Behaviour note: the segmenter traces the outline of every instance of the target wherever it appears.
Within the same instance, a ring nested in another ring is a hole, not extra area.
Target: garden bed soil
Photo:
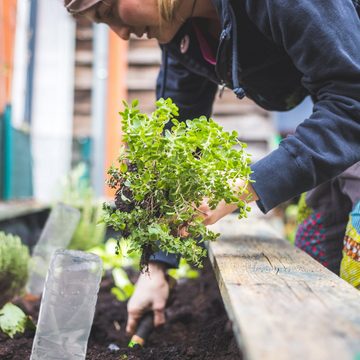
[[[110,291],[112,281],[106,278],[102,281],[93,324],[89,340],[86,360],[185,360],[189,359],[198,360],[237,360],[242,358],[235,341],[231,328],[231,324],[227,317],[212,269],[207,260],[198,280],[181,280],[174,290],[171,303],[166,311],[167,317],[167,324],[152,332],[144,349],[131,349],[127,347],[129,338],[125,333],[125,328],[127,315],[126,304],[117,301]],[[10,339],[0,333],[0,360],[25,360],[30,358],[34,333],[29,332],[24,335]],[[39,308],[39,302],[30,302],[22,299],[15,302],[36,321]],[[117,351],[110,351],[108,348],[110,344],[114,344],[121,348]]]

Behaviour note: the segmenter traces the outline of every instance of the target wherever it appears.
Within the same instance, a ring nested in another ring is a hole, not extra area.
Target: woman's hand
[[[154,311],[154,327],[159,326],[165,323],[165,308],[169,293],[169,284],[166,277],[166,267],[164,264],[156,262],[150,262],[148,272],[140,274],[139,278],[136,284],[135,290],[128,303],[127,310],[128,308],[128,319],[126,329],[127,334],[133,334],[136,330],[139,321],[144,313],[150,310]]]
[[[200,206],[197,209],[199,213],[199,216],[203,218],[203,224],[206,225],[211,225],[215,223],[223,217],[231,213],[236,210],[237,206],[238,205],[232,204],[228,204],[223,200],[219,203],[215,209],[210,209],[210,208],[208,204],[207,199],[204,199]]]
[[[201,205],[197,208],[199,212],[199,216],[203,218],[204,225],[212,225],[225,216],[231,213],[237,209],[237,205],[233,204],[228,204],[223,200],[218,204],[216,208],[212,210],[209,206],[206,199],[204,199]],[[255,201],[259,199],[250,183],[247,183],[246,190],[240,197],[241,200],[247,200],[250,194],[250,201]],[[244,188],[244,182],[241,180],[237,180],[234,185],[234,191],[238,191],[240,189]]]

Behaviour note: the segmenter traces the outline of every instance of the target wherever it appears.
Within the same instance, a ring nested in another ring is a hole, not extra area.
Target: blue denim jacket
[[[278,204],[314,187],[339,174],[360,159],[360,5],[358,0],[303,0],[299,1],[279,0],[212,0],[218,12],[222,28],[217,51],[217,63],[215,67],[203,59],[192,24],[195,19],[186,22],[171,42],[162,46],[163,60],[157,83],[157,97],[171,97],[180,109],[180,120],[190,119],[202,115],[210,116],[215,95],[220,83],[233,90],[238,99],[247,96],[264,108],[270,110],[285,111],[296,106],[309,94],[314,100],[313,114],[299,126],[294,134],[281,141],[279,148],[252,165],[254,188],[259,198],[258,205],[263,212],[267,212]],[[185,39],[188,44],[187,51],[181,51],[181,44]],[[155,254],[153,258],[168,262],[162,255]],[[168,265],[174,265],[175,261],[169,261]]]

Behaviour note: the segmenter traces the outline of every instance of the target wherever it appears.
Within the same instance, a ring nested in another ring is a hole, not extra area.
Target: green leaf
[[[131,105],[133,108],[137,107],[139,103],[138,99],[134,99],[131,104]]]
[[[125,286],[130,284],[131,286],[131,283],[126,273],[123,269],[119,268],[115,268],[112,270],[112,274],[114,281],[115,285],[120,288],[122,288]]]
[[[116,287],[112,287],[114,288],[111,288],[111,293],[115,296],[118,301],[123,302],[127,300],[128,298],[125,293],[125,292],[120,289]]]
[[[134,290],[134,286],[129,279],[127,274],[123,269],[118,267],[119,268],[114,268],[112,271],[114,282],[116,286],[111,289],[111,292],[116,296],[119,301],[124,301],[126,300],[133,294]]]
[[[120,171],[123,173],[127,172],[128,168],[127,164],[124,162],[123,161],[120,165]]]
[[[12,338],[17,333],[24,333],[25,329],[29,328],[33,329],[35,327],[29,317],[25,315],[25,313],[18,307],[8,302],[0,311],[0,330]]]

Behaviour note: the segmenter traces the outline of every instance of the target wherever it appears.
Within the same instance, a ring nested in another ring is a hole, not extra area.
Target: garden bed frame
[[[221,233],[220,239],[209,245],[209,254],[228,315],[232,322],[234,334],[246,360],[298,359],[317,360],[327,359],[360,360],[360,292],[321,265],[304,252],[296,248],[283,239],[271,228],[266,220],[254,218],[239,221],[235,216],[229,216],[213,226],[214,230]]]
[[[22,242],[32,248],[38,240],[50,211],[50,207],[48,204],[44,204],[31,200],[17,200],[19,201],[3,202],[0,201],[0,231],[4,231],[5,233],[9,233],[20,236]]]
[[[0,223],[10,220],[13,220],[17,218],[28,216],[35,215],[43,211],[49,210],[49,206],[44,204],[39,203],[31,200],[25,200],[27,201],[0,202]]]
[[[339,359],[344,360],[360,360],[360,292],[321,265],[304,252],[296,248],[280,237],[267,219],[255,217],[245,220],[238,220],[236,214],[225,218],[213,226],[213,230],[221,233],[220,238],[209,245],[209,256],[215,273],[226,310],[231,321],[237,342],[244,356],[244,360],[305,360]],[[37,204],[20,202],[13,204],[2,203],[0,210],[0,223],[40,216],[45,218],[48,208]]]

